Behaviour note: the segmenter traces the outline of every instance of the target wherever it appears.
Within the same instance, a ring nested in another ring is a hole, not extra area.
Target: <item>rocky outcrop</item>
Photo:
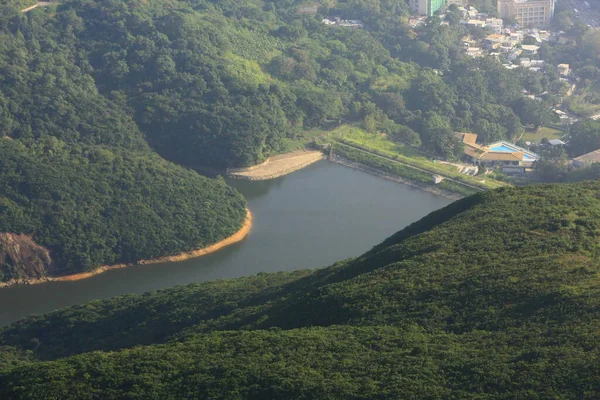
[[[52,265],[52,261],[48,249],[39,245],[29,236],[22,234],[6,233],[0,233],[0,282],[12,283],[25,282],[32,280],[38,280],[44,278]]]

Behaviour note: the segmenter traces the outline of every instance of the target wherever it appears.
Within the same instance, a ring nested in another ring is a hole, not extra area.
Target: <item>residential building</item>
[[[479,15],[479,11],[475,8],[473,6],[469,6],[467,9],[467,13],[468,17],[474,19],[478,17]]]
[[[521,45],[521,49],[522,48],[525,55],[532,55],[537,54],[538,50],[539,50],[540,46],[534,45]]]
[[[515,46],[515,45],[513,42],[506,40],[501,44],[500,51],[502,53],[509,53],[512,51]]]
[[[558,146],[564,146],[566,143],[563,141],[559,139],[550,139],[552,140],[548,140],[548,144],[553,147]]]
[[[539,155],[508,142],[502,141],[494,143],[488,146],[480,145],[476,143],[477,135],[472,133],[456,133],[456,135],[464,144],[464,155],[473,163],[490,167],[499,166],[502,172],[507,173],[518,173],[523,174],[532,168],[535,161],[541,159]]]
[[[594,163],[599,163],[600,161],[600,149],[594,151],[580,156],[573,159],[572,164],[576,167],[582,167],[589,166]]]
[[[523,52],[522,49],[517,48],[513,48],[509,53],[507,57],[508,60],[512,62],[513,61],[517,59],[522,53]]]
[[[486,27],[485,26],[485,21],[481,20],[473,19],[469,19],[466,24],[470,26],[476,26],[482,28]]]
[[[517,32],[511,32],[510,35],[510,40],[514,42],[519,43],[523,41],[523,33],[519,31],[515,31]]]
[[[503,25],[503,20],[499,18],[487,18],[485,21],[485,26],[491,29],[494,33],[498,34],[502,33]]]
[[[530,68],[531,66],[531,61],[529,58],[525,57],[521,58],[520,58],[519,62],[519,66],[520,66],[524,68]]]
[[[338,17],[334,17],[336,18],[326,18],[322,20],[322,23],[326,25],[333,25],[345,27],[359,28],[363,28],[364,26],[362,22],[357,20],[343,20]]]
[[[466,49],[466,54],[469,56],[474,58],[483,56],[483,52],[481,48],[475,47],[470,47]]]
[[[497,9],[498,13],[501,18],[515,18],[520,25],[528,27],[541,26],[548,25],[554,13],[554,6],[555,0],[498,0]]]
[[[424,15],[432,16],[440,9],[446,4],[446,0],[410,0],[409,5],[412,12],[417,14]]]
[[[544,68],[545,66],[545,61],[543,60],[531,60],[530,66],[532,67],[539,68]]]
[[[504,41],[505,40],[505,36],[500,34],[491,34],[486,37],[484,41],[484,45],[486,49],[491,50],[499,49]]]
[[[558,74],[565,77],[569,75],[570,73],[570,65],[568,64],[560,64],[557,66],[557,70]]]

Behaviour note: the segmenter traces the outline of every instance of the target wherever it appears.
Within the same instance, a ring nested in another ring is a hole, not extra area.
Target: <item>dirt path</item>
[[[247,169],[236,170],[228,173],[229,177],[237,179],[256,180],[264,180],[276,178],[288,174],[325,158],[321,151],[297,151],[272,157],[268,161],[257,167],[251,167]]]
[[[56,2],[49,1],[51,2],[39,2],[31,6],[21,10],[22,13],[25,13],[38,7],[42,7],[51,5],[55,3]]]
[[[175,255],[162,257],[150,260],[142,260],[136,263],[128,264],[120,264],[108,266],[101,266],[93,271],[57,277],[47,277],[40,279],[31,279],[23,281],[15,281],[0,283],[0,288],[12,286],[20,284],[35,284],[56,281],[75,281],[89,278],[110,270],[124,268],[130,266],[182,261],[208,254],[213,253],[223,248],[243,240],[250,232],[252,225],[252,214],[248,209],[246,219],[241,229],[232,235],[214,244],[204,248],[182,253]]]

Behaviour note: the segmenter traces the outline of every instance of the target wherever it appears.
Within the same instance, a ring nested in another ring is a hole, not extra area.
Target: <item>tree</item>
[[[577,122],[571,126],[569,133],[569,141],[568,150],[571,155],[575,157],[584,154],[600,149],[600,121],[588,120]]]
[[[493,122],[491,123],[484,119],[480,119],[476,121],[473,131],[478,134],[478,140],[484,143],[491,143],[495,141],[501,140],[506,138],[507,130],[501,125]]]
[[[570,11],[562,11],[557,13],[552,20],[552,24],[556,29],[564,31],[569,31],[572,27],[574,23],[573,22],[574,14]]]
[[[559,182],[564,181],[567,173],[566,163],[562,159],[556,160],[545,158],[543,158],[535,162],[535,170],[540,180],[544,182]]]
[[[515,102],[514,109],[524,125],[532,125],[535,130],[551,121],[551,115],[549,110],[536,100],[525,97],[522,97]]]
[[[589,30],[583,35],[579,49],[580,56],[584,59],[600,60],[600,31],[596,30]]]
[[[421,139],[424,147],[428,150],[447,158],[451,159],[459,157],[462,150],[462,142],[456,137],[448,119],[436,113],[428,113],[422,122]]]

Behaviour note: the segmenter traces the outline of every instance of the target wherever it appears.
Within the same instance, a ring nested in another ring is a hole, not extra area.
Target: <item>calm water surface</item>
[[[294,173],[274,180],[257,182],[243,181],[229,181],[248,199],[248,205],[254,216],[254,224],[250,235],[243,241],[213,254],[181,262],[138,266],[106,272],[86,280],[71,282],[54,282],[43,284],[0,289],[0,327],[30,314],[47,312],[62,307],[119,295],[172,287],[176,285],[217,279],[232,278],[264,272],[323,267],[343,259],[360,255],[392,234],[429,213],[450,203],[449,200],[397,183],[324,161],[322,161]]]

